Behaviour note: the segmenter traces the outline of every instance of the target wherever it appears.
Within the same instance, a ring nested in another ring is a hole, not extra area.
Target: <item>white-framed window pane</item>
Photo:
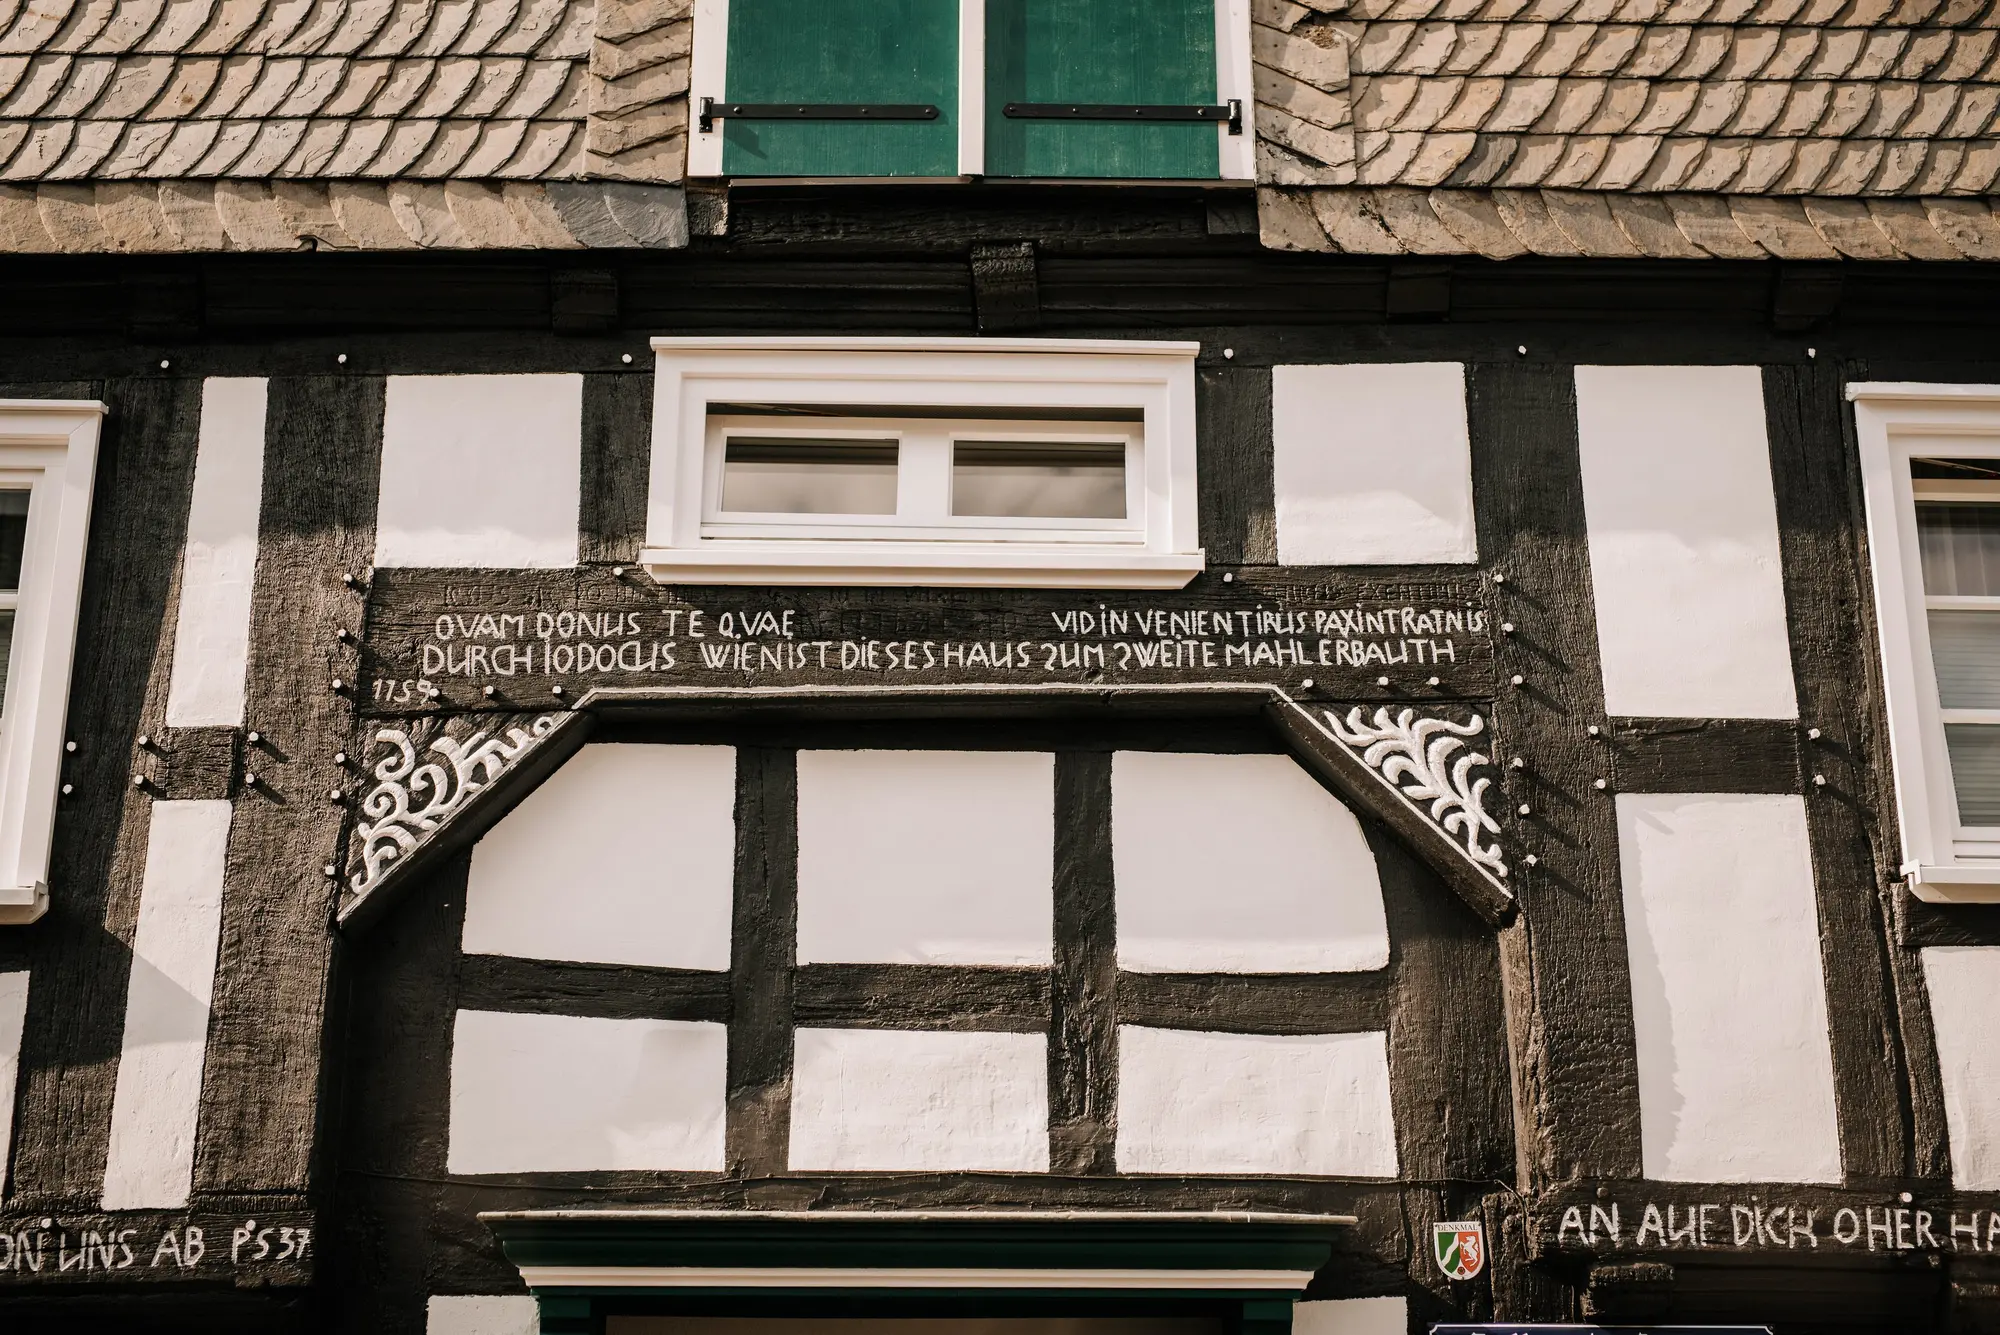
[[[14,631],[16,614],[11,610],[0,611],[0,709],[4,709],[8,682],[9,668]]]
[[[1936,596],[2000,596],[2000,504],[1919,501],[1916,507],[1925,593]]]
[[[19,589],[24,552],[30,495],[26,490],[0,490],[0,590],[14,591]]]
[[[1981,724],[1946,724],[1945,731],[1961,824],[1968,826],[2000,826],[2000,726]]]
[[[959,441],[954,444],[952,471],[952,513],[957,516],[1122,519],[1127,517],[1124,443]]]
[[[0,607],[0,709],[5,706],[9,664],[16,616],[13,604],[19,590],[31,493],[26,490],[0,490],[0,600],[5,602]]]
[[[726,439],[720,509],[734,513],[892,515],[897,508],[899,445],[895,439],[874,440],[781,438],[731,435]]]
[[[1965,609],[1932,609],[1927,613],[1933,660],[1938,682],[1941,706],[1946,709],[2000,709],[2000,605],[1991,610]]]

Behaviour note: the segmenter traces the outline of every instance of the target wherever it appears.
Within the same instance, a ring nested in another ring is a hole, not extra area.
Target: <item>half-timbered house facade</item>
[[[2000,1329],[2000,25],[1990,0],[0,0],[0,1328],[530,1335],[833,1335],[891,1320],[912,1335],[1399,1335],[1442,1321],[1748,1324],[1784,1331]]]

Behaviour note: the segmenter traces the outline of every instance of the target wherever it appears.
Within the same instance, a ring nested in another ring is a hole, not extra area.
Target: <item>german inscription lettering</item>
[[[1983,1208],[1949,1209],[1906,1200],[1876,1203],[1754,1198],[1748,1200],[1611,1202],[1600,1204],[1571,1204],[1550,1215],[1555,1246],[1560,1250],[1699,1251],[1823,1251],[2000,1253],[2000,1211]]]
[[[967,590],[838,591],[806,589],[747,599],[739,591],[666,589],[585,570],[455,576],[383,571],[371,593],[361,702],[379,712],[547,699],[554,685],[579,693],[591,686],[877,685],[1066,683],[1298,682],[1307,677],[1345,698],[1475,696],[1491,693],[1492,654],[1488,619],[1473,578],[1396,581],[1306,580],[1267,570],[1228,582],[1208,578],[1177,594],[1079,596],[1073,593]]]
[[[38,1216],[0,1221],[0,1286],[23,1283],[126,1283],[136,1279],[222,1281],[265,1285],[309,1282],[315,1235],[310,1216],[256,1217],[228,1216],[121,1215],[77,1220]]]

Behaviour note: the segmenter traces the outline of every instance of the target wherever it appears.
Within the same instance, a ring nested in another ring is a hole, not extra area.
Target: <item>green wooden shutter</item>
[[[729,0],[725,99],[751,103],[927,103],[940,108],[938,120],[901,122],[725,120],[718,122],[724,138],[723,171],[734,176],[957,176],[957,83],[959,6],[956,0]]]
[[[1006,102],[1172,105],[1214,104],[1218,98],[1214,0],[987,0],[986,172],[990,176],[1200,179],[1221,175],[1216,126],[1195,122],[1141,124],[1009,119],[1002,113]]]

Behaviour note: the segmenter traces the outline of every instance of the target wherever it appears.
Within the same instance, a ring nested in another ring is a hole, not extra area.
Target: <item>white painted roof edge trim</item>
[[[0,398],[0,412],[35,412],[40,413],[59,412],[86,413],[100,416],[107,415],[109,411],[108,405],[102,401],[86,400]]]
[[[1315,1272],[1302,1270],[1170,1269],[1049,1269],[770,1267],[523,1266],[518,1271],[531,1289],[611,1286],[626,1288],[784,1288],[865,1289],[898,1288],[928,1289],[944,1287],[995,1290],[1095,1289],[1194,1290],[1305,1290]]]
[[[691,336],[687,337],[655,337],[649,341],[653,350],[682,352],[783,351],[915,352],[926,351],[1164,356],[1169,357],[1193,357],[1200,353],[1202,344],[1191,341],[878,336],[795,336],[715,337]]]
[[[964,1209],[960,1210],[789,1210],[608,1208],[495,1211],[479,1213],[479,1220],[753,1220],[871,1222],[890,1221],[928,1222],[949,1220],[1069,1222],[1183,1222],[1321,1225],[1355,1225],[1359,1216],[1292,1212],[1231,1211],[1037,1210]]]
[[[1964,384],[1944,384],[1917,382],[1857,382],[1846,386],[1845,397],[1850,402],[1862,401],[1935,400],[2000,401],[2000,385]]]

